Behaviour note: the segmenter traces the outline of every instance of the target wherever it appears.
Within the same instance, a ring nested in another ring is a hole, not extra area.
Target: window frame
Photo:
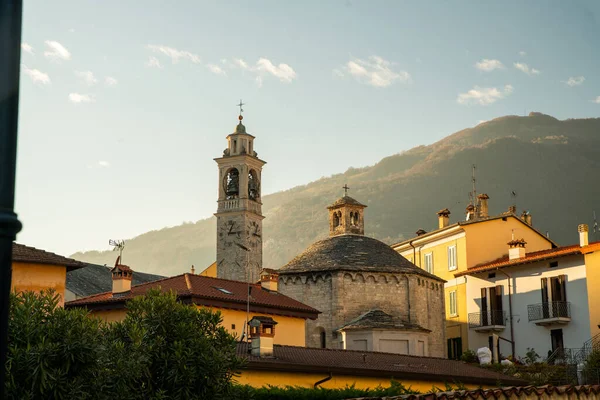
[[[433,254],[433,252],[429,252],[429,253],[424,254],[424,266],[425,271],[429,273],[434,274]],[[430,262],[429,265],[429,269],[427,261],[429,257]]]
[[[450,317],[457,317],[458,315],[457,293],[457,292],[458,291],[454,290],[449,292],[449,313]],[[454,307],[454,311],[453,313],[453,309]]]
[[[457,255],[457,247],[456,245],[452,245],[447,247],[448,268],[448,271],[452,271],[457,269],[458,268]],[[451,260],[452,262],[455,265],[451,265]],[[451,258],[451,254],[452,252],[452,256]]]

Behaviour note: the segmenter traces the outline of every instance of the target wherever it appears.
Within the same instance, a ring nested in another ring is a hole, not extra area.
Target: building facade
[[[222,157],[215,159],[219,167],[218,202],[218,208],[215,214],[217,218],[217,244],[216,275],[220,278],[255,283],[259,281],[262,267],[262,225],[261,174],[265,161],[258,158],[258,154],[254,149],[254,136],[247,133],[240,114],[238,124],[233,133],[227,136],[228,146],[224,151]]]
[[[476,265],[499,258],[508,252],[506,243],[515,235],[526,240],[531,251],[547,250],[556,247],[555,243],[531,226],[531,215],[525,213],[519,217],[512,206],[507,212],[496,216],[490,216],[488,209],[489,195],[479,194],[477,203],[468,206],[463,220],[450,224],[450,210],[444,209],[439,211],[437,229],[427,232],[419,230],[414,238],[392,245],[392,248],[422,269],[445,280],[445,303],[447,350],[448,357],[458,359],[464,351],[470,348],[469,337],[467,303],[470,298],[467,292],[467,278],[456,275]]]
[[[307,321],[306,344],[310,347],[371,351],[375,350],[395,353],[439,357],[445,356],[443,280],[418,268],[382,242],[364,235],[364,205],[349,196],[344,196],[329,207],[330,237],[315,243],[279,270],[279,287],[281,292],[322,312],[316,320]],[[386,317],[373,319],[373,315]]]

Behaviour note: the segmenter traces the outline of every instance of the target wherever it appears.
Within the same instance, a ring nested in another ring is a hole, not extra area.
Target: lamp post
[[[16,156],[19,91],[19,77],[22,13],[22,0],[0,0],[0,172],[0,399],[3,395],[5,386],[5,366],[7,354],[7,345],[9,306],[9,297],[11,285],[12,265],[12,244],[16,235],[21,229],[21,225],[14,211]]]

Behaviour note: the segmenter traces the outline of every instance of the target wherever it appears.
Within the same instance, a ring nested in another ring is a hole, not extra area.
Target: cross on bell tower
[[[240,99],[238,122],[233,133],[227,136],[228,147],[223,151],[223,156],[214,160],[218,163],[219,173],[218,209],[215,215],[217,219],[217,277],[227,279],[255,283],[260,279],[260,273],[262,269],[262,223],[261,180],[262,167],[267,163],[259,158],[254,148],[254,136],[246,132],[246,128],[242,123],[243,118],[242,114],[244,104]]]

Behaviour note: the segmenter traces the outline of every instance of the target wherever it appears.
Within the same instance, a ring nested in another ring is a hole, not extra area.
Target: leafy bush
[[[589,384],[600,384],[600,350],[596,350],[591,352],[587,358],[582,372],[584,383]]]
[[[461,361],[468,363],[479,363],[479,360],[475,351],[468,349],[460,356]]]

